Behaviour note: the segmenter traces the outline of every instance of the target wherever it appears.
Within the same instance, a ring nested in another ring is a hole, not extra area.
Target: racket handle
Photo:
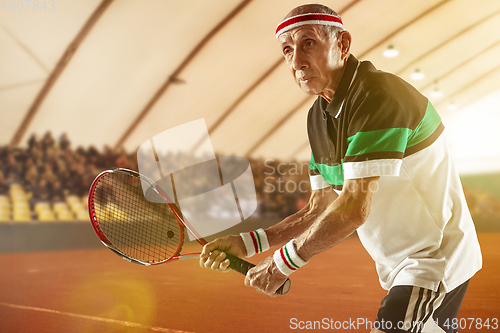
[[[229,268],[230,268],[244,275],[246,275],[248,271],[257,265],[254,264],[246,261],[240,258],[230,254],[226,253],[226,259],[230,260]],[[287,280],[280,287],[276,292],[277,294],[282,295],[286,294],[289,290],[291,286],[291,282],[289,278],[287,278]]]

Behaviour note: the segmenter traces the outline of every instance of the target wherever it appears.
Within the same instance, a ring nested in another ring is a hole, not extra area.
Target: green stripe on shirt
[[[407,139],[411,132],[411,130],[406,128],[389,128],[391,129],[386,129],[363,132],[359,132],[347,139],[348,143],[348,148],[345,156],[353,156],[376,152],[386,152],[391,151],[404,152],[407,144]]]
[[[427,107],[426,112],[422,120],[412,132],[409,137],[408,140],[407,148],[411,147],[423,141],[433,134],[438,127],[441,122],[441,118],[429,100]]]
[[[437,112],[429,101],[423,118],[414,130],[406,128],[393,128],[369,131],[365,132],[359,132],[347,139],[348,145],[346,156],[354,156],[379,152],[399,152],[404,153],[406,149],[415,145],[423,141],[431,135],[432,135],[441,122],[441,119]]]
[[[311,153],[310,169],[314,170],[318,170],[322,176],[329,184],[334,185],[343,185],[344,181],[344,176],[342,164],[334,166],[330,166],[323,164],[316,164],[314,158],[313,154]],[[343,163],[343,160],[340,161]]]

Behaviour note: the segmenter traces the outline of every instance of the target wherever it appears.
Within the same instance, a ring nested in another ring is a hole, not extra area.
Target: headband
[[[294,16],[287,19],[283,21],[277,26],[276,31],[276,39],[283,33],[297,27],[310,24],[320,25],[335,26],[344,29],[341,18],[335,15],[318,13],[308,13]]]

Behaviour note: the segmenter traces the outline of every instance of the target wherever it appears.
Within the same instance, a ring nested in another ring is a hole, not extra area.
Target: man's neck
[[[318,95],[322,97],[329,103],[330,103],[334,96],[335,92],[337,89],[339,85],[346,68],[347,64],[347,60],[348,58],[347,57],[344,63],[344,64],[340,70],[341,71],[340,75],[339,75],[334,87],[329,89],[326,89]]]

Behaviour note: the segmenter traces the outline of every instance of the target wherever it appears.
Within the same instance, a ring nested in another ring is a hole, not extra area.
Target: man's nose
[[[305,54],[299,50],[298,50],[294,52],[292,62],[292,66],[294,70],[302,70],[308,67],[308,63],[307,63]]]

